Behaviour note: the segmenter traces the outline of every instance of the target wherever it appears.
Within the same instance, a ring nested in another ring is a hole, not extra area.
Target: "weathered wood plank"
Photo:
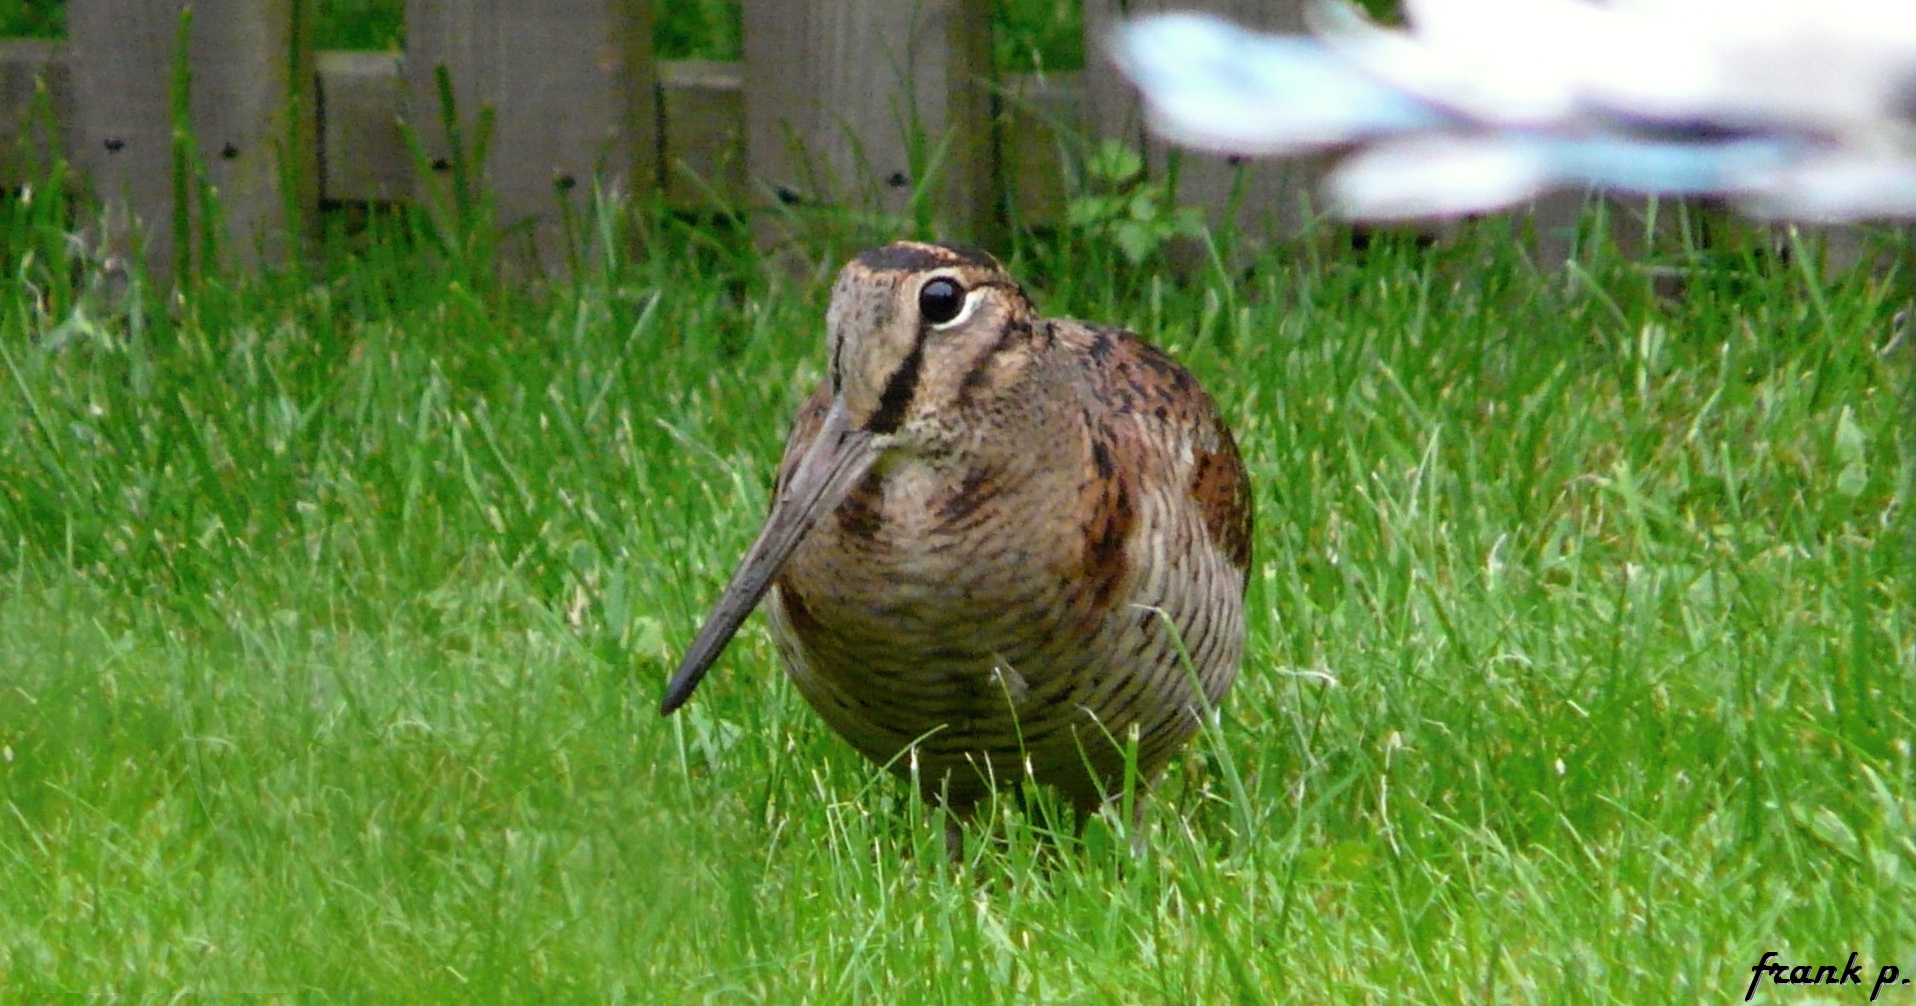
[[[316,198],[315,144],[312,139],[312,64],[298,5],[308,0],[195,0],[188,49],[191,71],[190,116],[198,157],[224,218],[224,252],[240,264],[282,259],[295,250],[287,217],[289,207],[307,220]],[[169,275],[176,264],[175,204],[170,92],[183,1],[176,0],[71,0],[68,10],[73,159],[107,205],[108,245],[128,252],[144,241],[148,267],[157,275]],[[281,183],[290,179],[296,190],[289,194]]]
[[[406,100],[400,55],[386,52],[324,51],[317,53],[321,198],[333,202],[409,201],[415,192],[414,164],[400,125]],[[666,60],[657,64],[662,135],[659,142],[668,202],[678,210],[744,206],[750,197],[745,164],[743,64]],[[1060,147],[1078,127],[1079,76],[1075,74],[1015,75],[1005,82],[1006,101],[1002,113],[1006,175],[1011,181],[1019,221],[1042,222],[1062,214],[1066,193]],[[37,79],[47,79],[55,121],[62,124],[73,121],[68,55],[61,43],[29,40],[0,40],[0,152],[17,150]],[[25,180],[17,162],[0,156],[0,185],[16,185]]]
[[[64,156],[74,143],[68,133],[72,118],[72,85],[68,59],[64,43],[44,40],[0,39],[0,184],[10,188],[29,180],[31,173],[57,156]],[[33,117],[41,106],[40,89],[46,90],[45,105],[51,122],[36,122]]]
[[[928,217],[939,234],[990,244],[999,228],[999,174],[995,164],[991,114],[989,0],[745,0],[744,11],[747,164],[754,183],[781,202]]]
[[[410,200],[416,184],[414,162],[401,130],[401,112],[405,100],[400,54],[392,52],[330,51],[318,53],[322,197],[328,200],[378,202]]]
[[[320,52],[320,90],[323,96],[324,199],[341,202],[407,200],[413,197],[415,168],[400,125],[406,100],[400,57],[385,52]],[[691,61],[658,62],[659,85],[656,100],[662,115],[662,134],[657,141],[664,170],[667,200],[678,209],[695,209],[718,204],[737,207],[745,197],[742,71],[740,64]]]
[[[418,131],[431,162],[445,164],[453,157],[442,123],[435,71],[442,64],[450,70],[458,112],[467,124],[476,122],[483,107],[495,117],[485,175],[503,224],[510,229],[529,223],[537,258],[549,270],[563,263],[561,200],[581,209],[595,177],[612,190],[638,195],[655,192],[659,177],[656,80],[651,47],[650,0],[408,0],[405,70],[409,107],[407,119]]]
[[[745,164],[743,68],[741,64],[698,61],[660,62],[660,97],[664,135],[661,142],[666,200],[676,209],[743,208],[749,191]]]
[[[1062,219],[1072,191],[1066,167],[1073,161],[1071,148],[1084,136],[1082,74],[1015,74],[1002,81],[1003,95],[999,118],[1000,128],[1001,169],[1007,191],[1007,209],[1013,225],[1029,225]]]

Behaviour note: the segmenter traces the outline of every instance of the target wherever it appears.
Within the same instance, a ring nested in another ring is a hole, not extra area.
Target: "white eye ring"
[[[952,318],[944,322],[934,324],[930,327],[935,331],[942,331],[965,323],[974,312],[979,302],[983,287],[972,289],[966,292],[965,299],[960,311]]]

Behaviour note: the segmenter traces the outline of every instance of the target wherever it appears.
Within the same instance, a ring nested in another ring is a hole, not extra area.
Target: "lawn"
[[[1146,853],[1104,823],[1062,840],[1006,806],[954,871],[924,810],[823,728],[786,682],[755,618],[684,714],[658,718],[661,684],[762,516],[785,419],[822,374],[821,323],[831,267],[852,247],[820,239],[809,275],[763,264],[737,236],[638,210],[606,221],[642,231],[650,255],[608,258],[550,287],[501,283],[388,222],[334,242],[323,270],[208,278],[177,299],[121,292],[63,236],[64,213],[44,197],[5,206],[0,318],[0,1000],[112,992],[124,1000],[463,1002],[1721,1002],[1742,997],[1758,959],[1916,968],[1916,541],[1909,526],[1912,339],[1895,337],[1907,279],[1896,271],[1823,276],[1799,254],[1680,257],[1681,294],[1597,244],[1568,272],[1541,275],[1494,225],[1469,228],[1430,250],[1399,242],[1277,250],[1227,274],[1129,265],[1102,241],[1070,233],[1022,236],[1010,261],[1046,310],[1134,326],[1189,363],[1225,405],[1252,470],[1258,509],[1246,660],[1220,726],[1172,768],[1149,816]],[[1812,990],[1773,989],[1766,1002],[1811,1002]]]

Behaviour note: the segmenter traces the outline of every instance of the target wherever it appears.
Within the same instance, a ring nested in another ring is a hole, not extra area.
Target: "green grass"
[[[65,0],[0,0],[0,37],[56,38],[65,35]]]
[[[663,679],[761,517],[785,418],[818,378],[827,269],[789,279],[724,234],[649,218],[650,258],[602,260],[573,281],[537,289],[497,284],[387,224],[334,248],[323,277],[210,278],[179,299],[123,299],[64,235],[65,209],[44,198],[7,207],[0,303],[0,1000],[68,992],[402,1002],[798,1001],[1683,1002],[1740,997],[1757,957],[1916,965],[1916,636],[1905,407],[1911,345],[1890,352],[1891,282],[1742,260],[1698,261],[1683,300],[1656,299],[1646,274],[1595,248],[1569,277],[1540,277],[1488,226],[1429,252],[1378,242],[1366,254],[1270,255],[1231,282],[1120,268],[1113,248],[1065,237],[1026,238],[1012,261],[1048,310],[1137,326],[1189,362],[1226,405],[1253,471],[1259,513],[1247,656],[1221,727],[1174,767],[1155,803],[1142,859],[1103,826],[1061,852],[1008,809],[962,873],[946,869],[926,813],[823,728],[785,682],[756,620],[683,715],[656,717]]]

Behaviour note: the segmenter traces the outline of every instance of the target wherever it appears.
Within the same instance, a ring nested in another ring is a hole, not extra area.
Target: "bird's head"
[[[827,318],[831,401],[819,428],[785,478],[765,524],[694,641],[667,690],[662,711],[669,713],[685,702],[749,612],[756,606],[800,541],[820,517],[834,512],[856,485],[889,457],[928,451],[962,422],[968,400],[1003,384],[1029,361],[1029,347],[1037,319],[1028,298],[995,260],[983,252],[947,245],[899,242],[865,252],[844,266],[834,287]]]
[[[981,389],[996,384],[999,370],[1013,365],[1031,335],[1036,314],[1022,290],[995,259],[977,250],[945,245],[898,242],[865,252],[842,268],[834,288],[826,320],[833,408],[843,407],[849,427],[869,433],[880,448],[910,449],[918,432],[941,425],[927,418],[953,416]]]

